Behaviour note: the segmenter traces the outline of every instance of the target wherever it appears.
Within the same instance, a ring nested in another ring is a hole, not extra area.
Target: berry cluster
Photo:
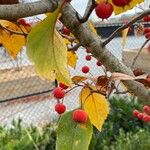
[[[137,111],[139,110],[134,110],[133,113],[133,115],[137,117],[139,120],[143,120],[145,122],[150,122],[150,106],[144,106],[143,108],[143,112]]]
[[[150,27],[146,27],[145,29],[144,27],[144,34],[146,39],[149,39],[150,37]]]
[[[59,101],[65,97],[65,92],[66,94],[65,89],[66,89],[69,87],[62,83],[59,83],[59,86],[54,89],[53,92],[54,97],[57,99],[57,104],[55,106],[55,111],[59,114],[61,114],[65,112],[66,111],[66,107],[63,103],[59,103],[61,102]]]
[[[144,23],[145,22],[149,22],[150,20],[150,15],[146,16],[143,18]]]
[[[146,39],[150,39],[150,27],[144,27],[144,25],[143,24],[139,24],[136,30],[136,34],[139,35],[143,35],[143,33]],[[150,22],[150,15],[145,17],[143,19],[144,22]],[[150,45],[149,43],[147,50],[148,48],[148,52],[150,52]]]
[[[62,33],[69,36],[71,32],[67,27],[65,27],[62,29]]]
[[[65,92],[66,94],[65,90],[69,87],[62,83],[59,83],[59,86],[54,89],[53,92],[54,97],[57,99],[57,104],[55,106],[55,111],[59,114],[61,115],[62,114],[66,111],[66,105],[62,103],[60,103],[60,100],[64,98],[65,96]],[[86,112],[84,110],[80,109],[75,109],[77,110],[73,111],[72,116],[72,120],[75,122],[79,123],[83,123],[83,124],[87,122],[88,117]]]
[[[144,27],[144,34],[146,39],[150,39],[150,27],[146,27],[145,29]],[[150,52],[150,45],[149,43],[147,50],[148,49],[149,54]]]
[[[86,61],[90,61],[92,58],[91,54],[90,56],[91,50],[90,49],[86,49],[87,56],[86,54],[85,59]],[[82,68],[82,72],[86,74],[89,73],[90,69],[88,66],[83,66]],[[99,61],[97,61],[96,64],[98,66],[102,66],[102,63]]]

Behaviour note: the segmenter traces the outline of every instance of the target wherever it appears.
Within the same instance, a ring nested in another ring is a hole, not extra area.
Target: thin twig
[[[81,43],[77,43],[75,46],[68,48],[68,51],[77,51],[77,50],[81,45]]]
[[[133,68],[136,62],[142,51],[145,46],[150,40],[150,38],[146,40],[143,44],[139,50],[137,54],[133,59],[131,66],[131,68]]]
[[[63,34],[60,32],[59,32],[62,37],[67,39],[68,41],[72,43],[72,42],[76,40],[76,38],[75,37],[71,37],[67,35]]]
[[[150,9],[148,9],[148,10],[142,13],[135,18],[131,20],[131,21],[124,25],[120,27],[116,30],[102,43],[102,47],[106,46],[116,35],[122,31],[136,22],[146,16],[150,14]]]
[[[89,17],[91,14],[93,10],[97,5],[98,4],[94,1],[96,0],[89,0],[85,13],[83,17],[81,18],[77,12],[76,15],[76,16],[79,22],[81,23],[85,23],[89,18]]]
[[[73,87],[67,91],[66,91],[65,95],[66,94],[79,87],[83,87],[83,85],[77,85]]]
[[[28,34],[20,32],[14,31],[5,27],[0,24],[0,28],[1,28],[11,33],[12,34],[22,35],[26,37]]]

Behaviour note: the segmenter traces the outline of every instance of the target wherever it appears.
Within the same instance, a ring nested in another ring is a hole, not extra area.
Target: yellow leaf
[[[81,76],[76,76],[72,77],[72,79],[73,83],[77,84],[87,79],[87,77]]]
[[[0,20],[0,24],[2,27],[1,26],[0,33],[0,41],[1,43],[10,55],[15,59],[17,56],[17,55],[20,51],[23,45],[24,46],[26,42],[26,39],[24,35],[20,35],[16,34],[10,32],[5,29],[2,28],[3,27],[15,32],[23,33],[21,29],[14,23],[9,21],[4,20]],[[26,32],[27,34],[27,31]]]
[[[96,30],[92,22],[90,21],[88,21],[89,26],[92,31],[97,34]]]
[[[68,39],[64,38],[63,37],[64,42],[67,46],[71,44],[71,43]]]
[[[123,30],[122,33],[122,46],[124,50],[126,44],[126,40],[129,28],[127,28]]]
[[[78,57],[77,56],[75,52],[71,51],[69,51],[68,53],[67,51],[68,64],[70,66],[74,68],[76,67]]]
[[[55,76],[58,81],[59,81],[63,83],[68,86],[72,85],[71,84],[71,79],[69,74],[67,70],[67,48],[64,42],[62,37],[58,34],[58,32],[54,30],[57,17],[60,11],[60,6],[56,11],[52,13],[45,19],[34,27],[29,34],[27,40],[27,54],[30,59],[35,63],[35,67],[38,74],[43,77],[47,79],[54,80]]]
[[[23,32],[28,33],[31,31],[32,27],[31,26],[27,26],[19,25],[20,28]]]
[[[87,113],[91,122],[97,129],[101,131],[102,126],[109,113],[109,104],[107,100],[104,96],[98,93],[91,93],[91,89],[88,87],[84,87],[81,92],[80,95],[81,104],[83,105],[84,109]],[[94,87],[90,87],[93,88],[94,90]]]
[[[10,55],[15,59],[16,58],[18,53],[19,53],[21,49],[25,44],[25,37],[23,36],[12,34],[14,35],[9,35],[11,34],[4,31],[2,31],[2,44]]]
[[[128,5],[126,5],[123,7],[119,7],[113,4],[112,0],[108,0],[108,2],[110,2],[113,6],[115,15],[117,15],[121,13],[126,12],[126,11],[131,9],[137,5],[138,4],[144,2],[144,0],[131,0]]]

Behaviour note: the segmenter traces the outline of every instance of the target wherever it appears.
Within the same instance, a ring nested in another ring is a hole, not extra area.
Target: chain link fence
[[[26,50],[24,47],[19,54],[16,60],[13,60],[8,54],[6,50],[1,46],[0,55],[0,115],[0,125],[10,125],[13,119],[21,118],[26,125],[31,124],[38,125],[55,120],[58,116],[54,110],[54,105],[56,104],[56,100],[53,98],[52,91],[55,86],[55,83],[47,80],[43,80],[38,77],[34,70],[34,66],[28,59],[26,55]],[[81,47],[77,52],[78,58],[78,62],[75,69],[69,68],[71,76],[80,75],[84,75],[81,70],[84,65],[88,65],[90,68],[90,72],[87,76],[98,76],[104,74],[102,67],[96,65],[97,60],[93,57],[91,61],[85,61],[85,57],[87,54],[84,48]],[[70,91],[65,98],[64,102],[67,106],[67,109],[70,110],[75,108],[79,106],[78,98],[80,92],[80,88]],[[120,60],[122,60],[122,37],[117,37],[111,41],[107,46],[107,47],[111,52],[114,55]],[[144,43],[145,39],[143,36],[138,37],[134,36],[127,37],[126,46],[127,49],[139,49],[142,44]],[[127,61],[132,61],[131,59]]]

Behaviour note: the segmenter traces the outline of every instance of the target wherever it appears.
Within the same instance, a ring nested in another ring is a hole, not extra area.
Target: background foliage
[[[101,133],[95,127],[92,140],[90,145],[89,150],[109,150],[107,149],[116,150],[120,150],[120,148],[124,150],[136,150],[138,146],[141,150],[148,150],[150,145],[150,140],[149,142],[150,136],[150,125],[139,120],[132,115],[133,109],[142,109],[142,104],[139,100],[135,100],[131,98],[114,97],[109,100],[110,102],[111,111],[109,116],[104,125]],[[0,149],[7,150],[35,150],[55,150],[56,136],[56,125],[50,124],[43,127],[42,128],[38,127],[31,126],[27,128],[22,127],[21,120],[13,121],[11,128],[1,127],[0,130]]]

